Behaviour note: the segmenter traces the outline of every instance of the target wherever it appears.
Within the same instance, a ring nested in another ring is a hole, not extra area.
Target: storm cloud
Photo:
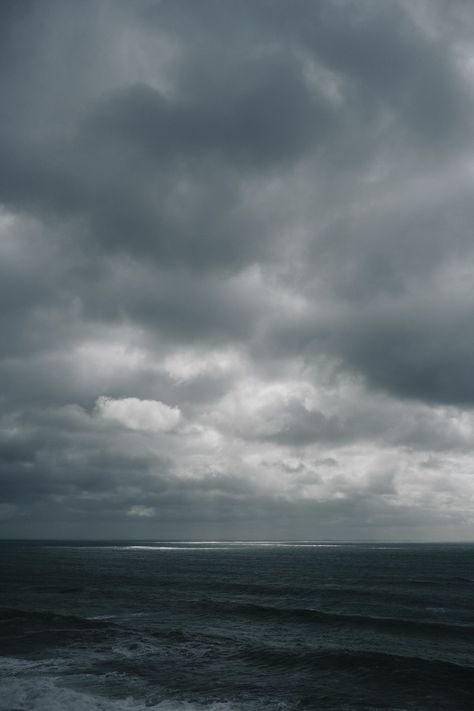
[[[230,0],[42,1],[2,2],[0,6],[0,536],[62,537],[333,538],[464,540],[473,538],[474,275],[473,205],[474,171],[474,12],[469,2],[377,0]]]

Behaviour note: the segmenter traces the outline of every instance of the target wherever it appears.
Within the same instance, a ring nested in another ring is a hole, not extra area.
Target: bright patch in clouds
[[[155,514],[155,508],[141,505],[135,505],[130,507],[130,508],[127,512],[127,516],[143,518],[152,518]]]
[[[132,430],[155,432],[166,432],[176,428],[181,418],[180,408],[171,407],[157,400],[141,400],[137,398],[131,398],[115,399],[102,396],[96,400],[96,412],[99,417],[118,423]]]
[[[167,358],[164,363],[165,371],[169,374],[171,378],[179,383],[187,382],[202,376],[211,377],[218,377],[242,370],[243,363],[239,354],[235,351],[229,350],[218,351],[202,352],[192,350],[180,351]]]

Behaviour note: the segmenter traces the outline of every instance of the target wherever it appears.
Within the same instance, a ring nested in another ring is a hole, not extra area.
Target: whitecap
[[[67,709],[71,711],[243,711],[243,707],[227,702],[218,702],[210,704],[199,704],[184,701],[164,700],[154,705],[150,705],[136,700],[131,697],[119,700],[96,696],[60,686],[56,678],[25,678],[23,675],[19,677],[11,676],[7,679],[0,680],[0,711],[63,711]],[[11,660],[7,666],[19,672],[34,668],[34,663],[23,663],[19,660]],[[6,659],[2,657],[2,665]]]

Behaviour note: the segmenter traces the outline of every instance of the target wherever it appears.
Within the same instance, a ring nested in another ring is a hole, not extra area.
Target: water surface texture
[[[234,711],[329,709],[474,709],[474,545],[205,542],[36,543],[0,542],[1,570],[0,615],[0,711],[78,711],[89,710]]]

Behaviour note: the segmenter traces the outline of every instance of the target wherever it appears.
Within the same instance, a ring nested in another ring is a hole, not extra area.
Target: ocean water
[[[0,711],[296,711],[326,709],[353,710],[474,709],[474,545],[404,545],[230,542],[120,542],[108,543],[8,542],[0,542]]]

